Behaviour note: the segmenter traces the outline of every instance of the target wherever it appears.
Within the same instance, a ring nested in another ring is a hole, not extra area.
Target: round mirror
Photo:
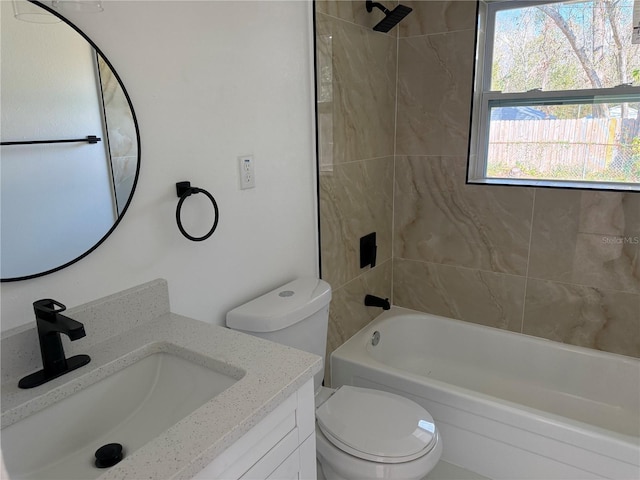
[[[137,121],[128,94],[110,63],[90,39],[53,9],[36,2],[14,0],[0,2],[1,66],[1,138],[0,163],[0,276],[2,281],[22,280],[48,274],[75,263],[98,247],[117,226],[129,206],[138,178],[140,162],[140,145]]]

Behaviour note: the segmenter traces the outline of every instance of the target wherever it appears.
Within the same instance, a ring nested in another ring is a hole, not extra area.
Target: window
[[[550,1],[491,1],[480,4],[478,44],[468,177],[469,183],[484,183],[607,189],[640,191],[640,44],[632,43],[633,26],[640,27],[640,18],[633,19],[635,0]]]

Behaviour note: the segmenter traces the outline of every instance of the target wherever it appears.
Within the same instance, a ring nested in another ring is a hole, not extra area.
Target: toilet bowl
[[[432,418],[427,411],[414,402],[398,395],[378,390],[347,386],[342,386],[316,408],[316,443],[317,459],[322,471],[322,476],[328,480],[379,479],[421,479],[436,465],[442,453],[442,443]]]
[[[322,386],[323,370],[314,377],[316,397],[316,453],[321,472],[327,480],[385,479],[406,480],[419,480],[426,476],[439,460],[442,452],[442,442],[432,417],[423,407],[404,397],[383,391],[346,385],[334,390]],[[327,337],[328,316],[331,288],[325,281],[314,278],[300,278],[236,308],[227,313],[226,324],[230,328],[319,355],[324,357]]]

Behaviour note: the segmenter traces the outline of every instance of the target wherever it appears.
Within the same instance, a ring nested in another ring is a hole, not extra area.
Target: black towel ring
[[[207,191],[203,189],[195,187],[191,187],[190,182],[186,181],[176,183],[177,196],[180,197],[176,211],[176,219],[179,230],[188,239],[196,242],[205,240],[211,236],[217,228],[219,216],[219,211],[218,206],[213,196]],[[214,209],[214,224],[207,234],[201,237],[195,237],[187,233],[184,228],[181,221],[181,209],[185,199],[191,195],[199,193],[203,193],[208,197],[212,204]]]

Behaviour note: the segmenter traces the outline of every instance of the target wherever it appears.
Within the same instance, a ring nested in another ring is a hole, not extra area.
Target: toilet
[[[314,376],[316,407],[316,455],[319,466],[319,476],[331,480],[378,479],[418,480],[426,476],[437,463],[442,453],[442,442],[432,417],[423,407],[408,399],[389,392],[346,385],[333,389],[321,386],[325,368]],[[228,312],[225,321],[229,328],[325,357],[331,290],[329,284],[317,278],[308,277],[297,279]]]

